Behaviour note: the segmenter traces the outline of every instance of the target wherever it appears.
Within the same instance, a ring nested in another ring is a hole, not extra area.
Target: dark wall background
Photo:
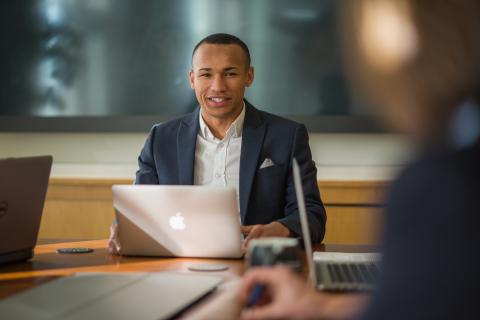
[[[144,131],[154,122],[169,119],[193,110],[198,104],[187,82],[192,48],[204,36],[217,32],[225,32],[237,35],[249,45],[256,74],[254,85],[247,90],[247,99],[259,108],[304,122],[314,131],[376,131],[368,114],[349,93],[341,67],[337,37],[334,0],[110,0],[11,0],[2,2],[0,16],[0,71],[0,130],[7,131],[37,130],[46,131]]]

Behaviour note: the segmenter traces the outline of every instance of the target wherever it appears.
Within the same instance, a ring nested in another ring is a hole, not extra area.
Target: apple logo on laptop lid
[[[169,223],[172,229],[177,230],[184,230],[186,227],[184,220],[185,219],[180,212],[175,213],[177,214],[171,216],[169,219]]]

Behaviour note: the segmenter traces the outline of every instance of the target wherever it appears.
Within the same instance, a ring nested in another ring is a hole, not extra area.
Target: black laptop
[[[0,264],[29,259],[33,256],[33,249],[36,243],[49,179],[52,162],[52,156],[37,156],[39,157],[15,158],[0,159]]]

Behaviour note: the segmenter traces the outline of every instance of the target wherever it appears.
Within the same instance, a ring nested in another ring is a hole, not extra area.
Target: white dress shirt
[[[245,115],[245,104],[241,113],[230,126],[222,140],[215,137],[203,119],[200,111],[199,114],[199,120],[200,130],[197,136],[195,153],[194,172],[194,185],[201,185],[231,187],[235,189],[237,197],[237,203],[239,203],[239,176],[242,134],[243,126]]]

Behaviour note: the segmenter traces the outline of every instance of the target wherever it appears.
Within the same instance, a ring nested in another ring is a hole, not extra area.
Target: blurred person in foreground
[[[281,267],[251,270],[245,276],[240,294],[242,301],[246,300],[254,285],[261,283],[267,287],[262,305],[243,311],[242,319],[295,318],[429,319],[480,319],[480,307],[477,296],[480,285],[480,178],[480,83],[479,79],[480,43],[480,2],[467,0],[415,1],[359,0],[345,2],[342,11],[345,63],[355,89],[374,106],[385,121],[391,128],[408,134],[419,148],[416,158],[400,175],[392,187],[385,211],[386,219],[382,249],[382,273],[376,290],[371,296],[355,294],[337,295],[317,292],[287,269]]]

